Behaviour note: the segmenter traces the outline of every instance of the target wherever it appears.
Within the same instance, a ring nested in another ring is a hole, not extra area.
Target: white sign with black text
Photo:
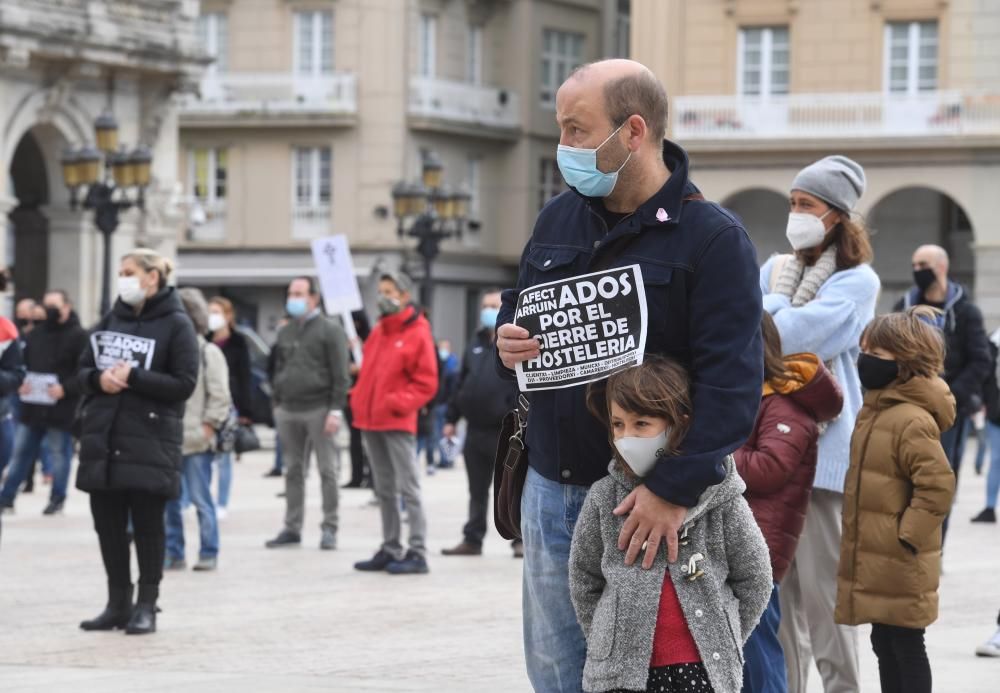
[[[647,307],[640,265],[630,265],[537,285],[523,290],[518,298],[514,322],[539,341],[542,353],[536,358],[517,364],[516,371],[520,390],[525,392],[574,386],[600,380],[619,370],[642,363],[647,331]]]

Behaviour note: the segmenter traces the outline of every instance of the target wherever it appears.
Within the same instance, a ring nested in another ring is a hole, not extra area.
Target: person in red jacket
[[[770,315],[765,312],[762,319],[765,377],[762,399],[753,433],[744,445],[734,453],[737,470],[746,484],[745,496],[768,545],[771,558],[774,587],[768,607],[744,648],[743,693],[785,693],[787,689],[786,664],[777,633],[781,617],[778,598],[779,583],[789,569],[804,523],[817,465],[817,442],[825,423],[838,417],[843,405],[843,396],[832,374],[814,354],[802,353],[783,356],[780,335]]]
[[[422,504],[415,450],[418,411],[434,397],[438,388],[438,360],[430,326],[420,309],[411,304],[411,280],[400,272],[382,273],[378,284],[380,318],[364,345],[362,364],[357,381],[350,394],[350,404],[355,426],[362,431],[363,440],[368,452],[375,492],[381,509],[383,544],[372,559],[356,563],[354,567],[362,571],[386,571],[393,574],[427,573],[425,537],[426,521]],[[409,548],[405,553],[401,540],[400,494],[405,502],[409,525]]]

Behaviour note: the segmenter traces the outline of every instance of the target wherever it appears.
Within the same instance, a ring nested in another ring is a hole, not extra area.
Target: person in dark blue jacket
[[[704,200],[688,176],[688,157],[678,145],[664,140],[667,105],[665,89],[647,68],[630,60],[607,60],[578,68],[557,93],[556,117],[562,134],[556,160],[570,189],[550,201],[540,213],[521,260],[516,288],[504,292],[498,323],[498,357],[502,372],[513,378],[516,363],[539,356],[539,345],[526,330],[512,324],[518,293],[531,286],[609,268],[637,264],[641,267],[648,310],[646,353],[667,355],[686,365],[692,379],[693,417],[681,454],[659,464],[614,512],[628,515],[619,540],[626,564],[633,564],[643,550],[642,566],[649,569],[657,552],[665,547],[672,562],[677,556],[677,531],[704,489],[724,479],[724,459],[745,441],[753,428],[763,381],[763,353],[759,327],[762,309],[755,250],[739,219],[717,205]],[[568,559],[575,521],[589,486],[606,474],[611,453],[605,429],[587,412],[584,385],[532,392],[527,432],[529,469],[522,496],[522,530],[525,556],[523,596],[525,649],[529,678],[536,691],[580,691],[586,648],[569,596]]]

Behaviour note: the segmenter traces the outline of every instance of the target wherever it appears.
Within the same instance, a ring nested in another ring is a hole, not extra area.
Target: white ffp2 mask
[[[618,452],[635,475],[641,478],[647,475],[654,467],[658,459],[664,456],[667,451],[667,437],[669,432],[669,428],[657,436],[651,437],[623,437],[613,441]]]
[[[821,216],[817,217],[808,213],[798,213],[794,212],[789,214],[786,229],[786,236],[793,250],[799,250],[811,248],[821,245],[826,235],[826,229],[822,219],[832,210],[829,210]]]
[[[138,276],[120,276],[118,279],[118,292],[122,301],[128,305],[135,306],[144,301],[146,297],[145,291],[141,286]]]

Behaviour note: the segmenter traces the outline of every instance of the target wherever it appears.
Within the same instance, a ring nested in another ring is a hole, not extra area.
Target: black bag
[[[261,448],[261,444],[252,426],[240,424],[237,428],[235,433],[233,449],[238,455],[241,454],[258,450]]]
[[[528,467],[528,459],[525,453],[524,434],[526,429],[529,401],[525,393],[519,393],[516,407],[504,417],[498,441],[494,469],[494,519],[496,528],[502,537],[509,540],[521,540],[521,498]]]

